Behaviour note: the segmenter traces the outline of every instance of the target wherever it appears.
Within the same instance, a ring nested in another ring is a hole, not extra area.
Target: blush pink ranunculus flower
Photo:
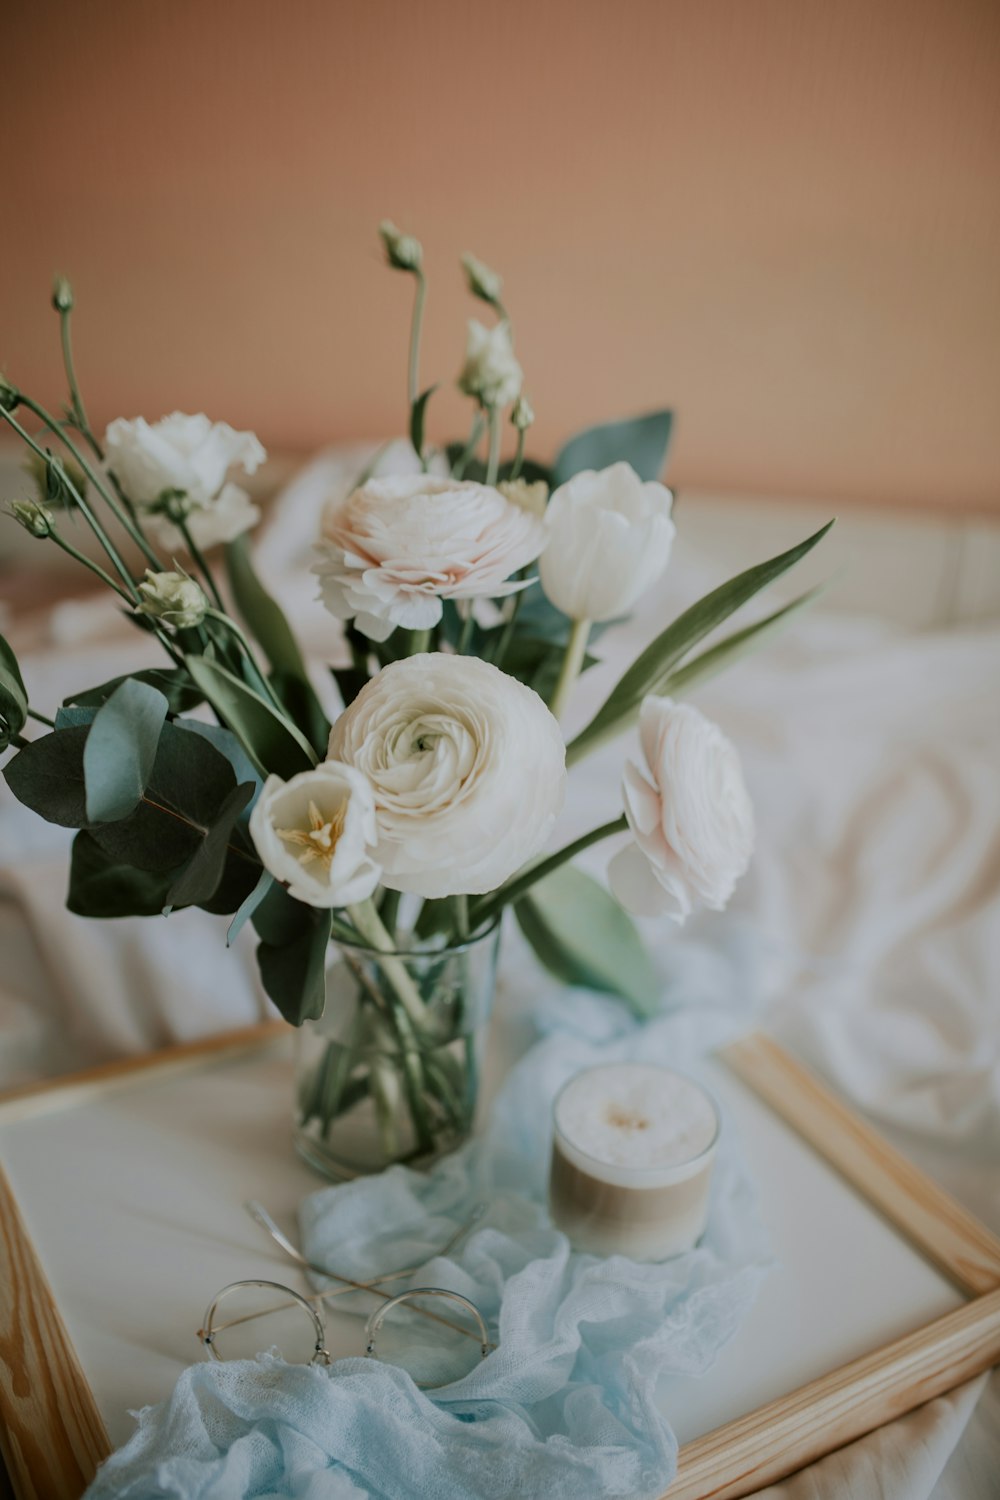
[[[526,586],[526,581],[511,581],[511,575],[536,559],[547,541],[543,520],[486,485],[423,474],[373,479],[327,509],[316,549],[320,557],[313,570],[319,576],[323,603],[337,619],[353,620],[360,631],[376,642],[386,639],[395,628],[430,629],[441,619],[443,599],[499,598]]]
[[[635,839],[611,860],[608,872],[612,890],[622,905],[638,916],[669,916],[682,923],[698,904],[718,911],[725,907],[737,882],[749,865],[754,843],[754,815],[737,751],[721,730],[694,707],[665,698],[647,697],[641,708],[640,737],[646,767],[628,762],[623,779],[624,810]]]

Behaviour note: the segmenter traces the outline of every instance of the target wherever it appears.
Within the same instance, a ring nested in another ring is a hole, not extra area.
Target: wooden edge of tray
[[[155,1051],[98,1065],[88,1069],[31,1083],[0,1092],[0,1125],[80,1105],[155,1076],[162,1076],[190,1071],[273,1044],[291,1031],[289,1025],[278,1018],[159,1049]]]
[[[721,1049],[722,1060],[761,1098],[895,1226],[918,1249],[967,1295],[978,1296],[1000,1287],[1000,1239],[844,1103],[804,1065],[763,1033],[753,1033]]]
[[[918,1406],[946,1392],[1000,1361],[1000,1292],[994,1291],[881,1349],[830,1372],[786,1395],[685,1445],[679,1452],[677,1476],[662,1500],[737,1500],[781,1479]]]
[[[683,1446],[667,1500],[734,1500],[781,1478],[959,1384],[1000,1360],[1000,1241],[830,1092],[809,1070],[767,1037],[756,1032],[722,1049],[721,1059],[876,1208],[974,1300],[956,1311]],[[0,1168],[0,1292],[0,1379],[0,1446],[19,1500],[76,1500],[110,1449],[106,1429],[7,1180]],[[0,1097],[0,1123],[74,1106],[150,1077],[193,1069],[270,1045],[288,1031],[283,1021],[269,1021],[12,1091]]]
[[[106,1427],[22,1218],[6,1173],[0,1168],[0,1310],[0,1452],[19,1500],[77,1500],[111,1447]]]

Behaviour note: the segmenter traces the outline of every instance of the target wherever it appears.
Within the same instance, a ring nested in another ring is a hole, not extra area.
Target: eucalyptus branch
[[[127,586],[133,600],[137,602],[140,598],[134,580],[111,539],[83,496],[68,477],[64,475],[64,481],[71,496],[97,537],[122,580]],[[43,448],[21,425],[12,414],[0,404],[0,415],[47,466],[52,460],[52,454]],[[20,402],[37,413],[37,408],[23,395]],[[59,435],[58,428],[52,423],[46,423]]]
[[[531,886],[552,873],[564,863],[595,843],[628,829],[627,818],[623,815],[586,833],[568,845],[548,856],[536,861],[497,890],[471,904],[468,914],[470,930],[474,931],[491,919],[507,905],[521,898]]]

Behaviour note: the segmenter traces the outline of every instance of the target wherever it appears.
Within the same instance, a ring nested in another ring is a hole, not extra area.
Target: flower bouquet
[[[14,748],[3,772],[14,795],[49,821],[74,829],[67,905],[82,916],[172,915],[192,906],[228,918],[228,943],[252,923],[263,987],[285,1018],[305,1031],[298,1088],[298,1143],[308,1158],[334,1173],[374,1169],[396,1160],[426,1162],[463,1140],[472,1124],[502,916],[509,907],[542,964],[562,980],[617,994],[641,1012],[656,1005],[656,975],[628,912],[684,918],[696,904],[721,909],[750,858],[754,820],[735,751],[717,728],[678,698],[747,650],[810,596],[704,645],[726,618],[815,547],[824,531],[720,586],[660,631],[568,746],[558,722],[601,628],[624,615],[667,568],[674,533],[671,492],[660,483],[672,422],[667,410],[580,433],[548,464],[525,455],[532,420],[499,275],[469,255],[462,261],[470,293],[490,309],[491,324],[471,320],[459,387],[473,403],[468,437],[442,446],[427,436],[434,390],[420,386],[420,338],[426,288],[421,245],[386,222],[380,230],[389,266],[413,280],[406,464],[384,451],[317,518],[317,593],[331,616],[332,675],[305,660],[282,612],[257,579],[246,540],[260,513],[231,472],[253,472],[266,456],[256,437],[199,415],[113,421],[101,438],[91,428],[75,374],[71,340],[72,290],[63,277],[55,285],[69,397],[59,416],[3,378],[0,417],[27,446],[39,496],[13,503],[12,516],[32,534],[67,551],[117,595],[124,615],[163,647],[163,665],[100,684],[44,712],[31,701],[10,646],[0,639],[0,749]],[[623,815],[549,852],[569,766],[638,723],[643,761],[623,766]],[[610,892],[569,863],[584,847],[628,830],[632,837],[609,864]],[[223,545],[224,578],[211,567],[205,552]],[[93,535],[91,556],[76,545],[82,527]],[[505,421],[514,452],[502,459]]]

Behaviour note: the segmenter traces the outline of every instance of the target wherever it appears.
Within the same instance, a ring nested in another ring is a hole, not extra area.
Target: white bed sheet
[[[738,990],[771,1028],[994,1229],[1000,1232],[1000,1012],[993,979],[1000,966],[1000,625],[915,635],[874,621],[817,614],[797,619],[787,637],[698,692],[695,700],[728,731],[740,748],[759,817],[755,863],[727,914],[697,919],[683,939],[702,944],[724,991]],[[224,951],[218,922],[197,913],[183,915],[183,961],[177,957],[176,925],[137,919],[105,925],[81,921],[63,910],[68,838],[18,807],[0,789],[0,1085],[252,1021],[262,1012],[248,937],[235,956]],[[995,1373],[867,1438],[766,1493],[784,1500],[994,1500],[1000,1493],[1000,1375]],[[35,703],[48,711],[68,692],[134,666],[146,645],[102,606],[63,606],[24,664]],[[321,494],[355,470],[356,454],[324,460],[291,490],[262,547],[263,566],[308,645],[328,655],[335,631],[302,578],[303,544]],[[567,728],[585,720],[637,648],[693,597],[720,579],[710,560],[686,552],[682,534],[667,581],[634,620],[605,634],[597,650],[605,661],[583,680]],[[575,769],[559,839],[618,812],[622,744],[607,747]],[[668,974],[675,928],[647,929]],[[590,867],[601,870],[609,850],[589,850]]]

